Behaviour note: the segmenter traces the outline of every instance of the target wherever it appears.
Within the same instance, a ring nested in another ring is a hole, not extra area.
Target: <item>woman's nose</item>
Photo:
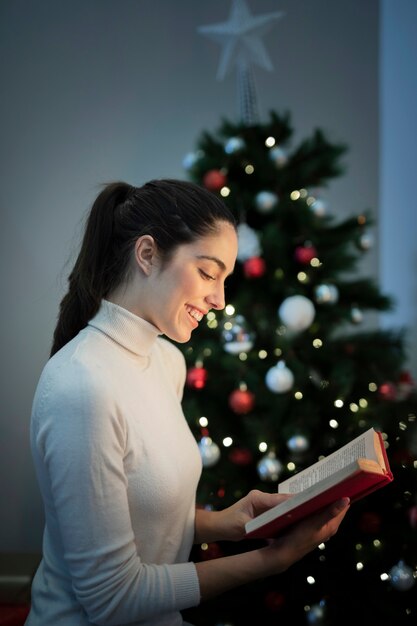
[[[207,302],[209,303],[210,307],[219,310],[225,309],[225,299],[224,286],[222,285],[215,290],[207,297]]]

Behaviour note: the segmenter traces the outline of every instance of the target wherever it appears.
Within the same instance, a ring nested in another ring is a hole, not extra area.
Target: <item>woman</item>
[[[345,499],[297,526],[277,541],[248,552],[194,564],[188,560],[193,542],[243,539],[245,522],[287,497],[254,491],[227,509],[218,512],[195,509],[195,494],[201,471],[201,458],[180,406],[185,376],[185,363],[181,352],[161,334],[178,343],[186,342],[208,310],[224,308],[224,280],[233,270],[238,247],[234,218],[220,199],[192,183],[161,179],[137,188],[124,183],[107,184],[92,206],[79,256],[69,277],[69,289],[61,303],[50,359],[43,370],[34,399],[31,424],[31,445],[46,516],[42,560],[32,585],[32,605],[26,626],[66,626],[138,624],[170,625],[183,624],[180,611],[232,588],[282,571],[336,532],[349,506]]]

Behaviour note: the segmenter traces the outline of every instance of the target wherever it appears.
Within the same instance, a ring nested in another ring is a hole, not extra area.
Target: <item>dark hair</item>
[[[179,245],[190,243],[203,236],[216,231],[219,221],[225,221],[235,226],[235,219],[222,200],[213,193],[191,182],[167,179],[150,181],[141,187],[135,187],[123,182],[108,183],[95,200],[88,217],[80,252],[68,279],[69,289],[61,302],[58,320],[54,333],[51,356],[75,336],[97,312],[101,301],[127,277],[132,250],[138,237],[147,233],[154,238],[163,263],[168,262],[171,255]]]

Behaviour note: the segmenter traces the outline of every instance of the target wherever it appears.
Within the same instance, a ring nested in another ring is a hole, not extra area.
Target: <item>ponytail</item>
[[[115,265],[112,251],[114,230],[114,215],[116,207],[125,203],[133,187],[123,182],[108,184],[94,202],[87,223],[80,251],[73,269],[68,278],[69,288],[60,305],[58,321],[54,332],[51,352],[51,356],[55,353],[82,330],[97,312],[103,297],[119,282],[113,274]],[[119,267],[119,276],[125,271],[126,267]],[[125,265],[129,261],[126,256]]]
[[[138,188],[123,182],[109,183],[95,200],[88,218],[80,252],[69,278],[69,290],[61,301],[58,321],[54,332],[51,356],[79,333],[98,311],[101,301],[126,279],[135,242],[144,233],[154,238],[162,264],[167,263],[178,245],[190,243],[203,236],[216,232],[219,221],[227,222],[235,226],[235,219],[230,211],[219,197],[194,183],[176,180],[153,180]]]

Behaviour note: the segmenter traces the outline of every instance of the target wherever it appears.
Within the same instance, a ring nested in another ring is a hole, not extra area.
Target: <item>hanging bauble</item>
[[[309,206],[310,209],[313,214],[318,217],[324,217],[326,214],[327,209],[327,205],[323,200],[319,199],[315,199]]]
[[[183,160],[183,168],[188,171],[190,171],[194,166],[197,162],[201,156],[201,151],[196,151],[198,152],[190,152],[186,154]]]
[[[210,560],[224,556],[224,554],[219,544],[214,542],[207,544],[203,544],[200,548],[200,556],[202,560]]]
[[[245,318],[241,315],[236,315],[225,320],[221,334],[224,350],[231,354],[247,353],[252,349],[254,342],[255,335],[248,325]]]
[[[216,464],[220,457],[220,449],[216,443],[212,441],[211,437],[205,436],[201,438],[201,439],[198,445],[202,461],[203,467],[210,467]]]
[[[275,453],[271,451],[262,458],[257,464],[257,472],[262,481],[273,482],[277,481],[279,476],[282,471],[283,467],[282,463],[278,460]]]
[[[255,205],[257,210],[261,213],[267,214],[273,210],[278,203],[278,197],[276,193],[269,191],[261,191],[256,194],[255,199]]]
[[[294,295],[286,298],[281,304],[278,310],[278,314],[282,322],[290,331],[301,332],[310,327],[315,317],[315,307],[311,300],[302,295]]]
[[[310,443],[306,436],[301,434],[296,434],[292,436],[287,440],[287,447],[293,452],[297,453],[306,451],[309,447]]]
[[[401,372],[397,386],[397,400],[401,401],[407,399],[411,394],[415,388],[414,381],[410,373],[406,371]]]
[[[203,178],[203,184],[208,190],[216,192],[226,185],[227,179],[226,175],[220,170],[213,169],[206,172]]]
[[[415,581],[412,568],[406,564],[403,560],[400,560],[397,565],[393,566],[389,572],[390,576],[390,582],[394,588],[400,591],[407,591],[412,588],[415,583]]]
[[[360,324],[363,320],[363,313],[359,307],[355,306],[354,305],[351,309],[350,314],[351,321],[356,324]]]
[[[397,399],[397,390],[395,385],[391,382],[388,381],[381,384],[378,388],[378,394],[380,398],[386,401],[393,401]]]
[[[262,257],[251,257],[244,262],[243,266],[243,270],[245,277],[250,279],[255,278],[260,278],[265,273],[266,267],[266,263]]]
[[[373,244],[373,236],[368,232],[364,232],[359,235],[359,236],[357,240],[357,245],[359,249],[366,251],[372,248]]]
[[[288,158],[287,154],[284,149],[278,146],[273,147],[275,148],[270,149],[269,153],[269,157],[278,169],[279,168],[280,168],[287,164]]]
[[[261,253],[261,249],[259,241],[259,237],[256,231],[250,227],[245,222],[241,222],[237,227],[238,243],[238,248],[237,259],[242,262],[243,262],[252,257],[258,257]]]
[[[317,285],[314,290],[316,302],[320,304],[333,304],[337,303],[339,297],[339,293],[338,289],[335,285],[322,283],[324,284]]]
[[[317,257],[317,250],[311,243],[307,243],[301,246],[297,246],[294,252],[294,257],[297,263],[304,265],[309,265],[313,258]]]
[[[306,615],[308,624],[315,625],[325,624],[326,615],[325,606],[325,602],[324,600],[319,603],[311,605]]]
[[[417,505],[413,505],[409,510],[408,512],[408,516],[411,528],[416,529],[417,529]]]
[[[230,394],[228,402],[230,407],[235,413],[240,414],[245,414],[249,413],[253,409],[255,402],[255,395],[247,389],[241,388],[235,390]]]
[[[268,370],[265,380],[267,388],[274,393],[284,393],[288,391],[293,387],[294,381],[294,376],[290,369],[287,368],[285,362],[281,360],[274,366]]]
[[[380,516],[376,512],[370,511],[365,511],[361,516],[358,523],[359,528],[361,532],[368,534],[376,534],[380,532],[381,526],[382,521]]]
[[[281,610],[285,603],[285,596],[280,592],[275,590],[271,590],[266,593],[265,598],[265,604],[269,611],[276,612]]]
[[[208,376],[208,372],[204,367],[200,366],[195,367],[191,368],[187,371],[186,380],[186,384],[193,389],[198,390],[203,389],[206,384]]]
[[[234,464],[240,466],[246,466],[252,463],[253,459],[252,453],[249,449],[243,448],[233,448],[229,454],[229,460]]]
[[[227,154],[233,154],[240,151],[244,148],[245,148],[245,143],[243,139],[239,137],[232,137],[227,140],[224,149]]]

